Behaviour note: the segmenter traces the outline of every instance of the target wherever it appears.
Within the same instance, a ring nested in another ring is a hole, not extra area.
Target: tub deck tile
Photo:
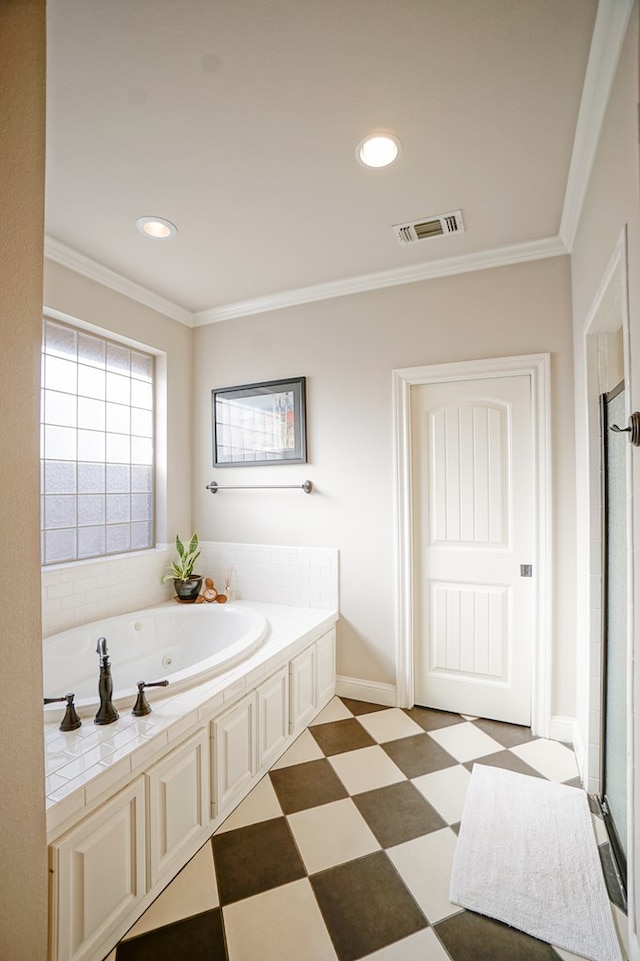
[[[153,761],[158,751],[166,749],[169,742],[167,731],[163,731],[152,739],[147,737],[141,738],[146,743],[141,743],[131,756],[132,770],[136,771],[140,768]]]
[[[85,799],[88,804],[97,801],[107,792],[128,782],[131,777],[131,758],[127,756],[111,766],[102,761],[95,765],[96,771],[95,775],[89,777],[85,786]],[[88,776],[93,768],[86,772]]]

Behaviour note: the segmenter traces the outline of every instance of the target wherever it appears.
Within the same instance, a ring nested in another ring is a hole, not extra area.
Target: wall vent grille
[[[464,232],[464,224],[461,210],[433,216],[402,224],[393,225],[392,229],[401,245],[407,245],[433,237],[456,233]]]

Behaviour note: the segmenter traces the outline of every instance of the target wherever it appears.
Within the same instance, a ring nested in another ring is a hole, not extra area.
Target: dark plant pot
[[[203,578],[199,575],[193,575],[186,580],[178,579],[173,580],[174,586],[178,600],[185,603],[194,603],[199,595],[202,585]]]

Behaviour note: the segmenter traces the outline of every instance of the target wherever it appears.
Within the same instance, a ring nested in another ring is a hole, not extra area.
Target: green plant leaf
[[[186,547],[177,534],[175,537],[176,551],[178,555],[178,561],[173,561],[163,578],[163,582],[169,579],[178,579],[185,580],[192,576],[195,563],[202,551],[198,549],[199,542],[197,533],[194,533],[190,539]]]
[[[194,533],[191,538],[188,546],[187,551],[189,554],[193,554],[197,550],[198,546],[198,534]]]

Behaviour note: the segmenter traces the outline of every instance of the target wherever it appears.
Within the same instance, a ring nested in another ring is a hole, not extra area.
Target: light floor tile
[[[621,947],[621,951],[624,958],[630,958],[628,935],[629,925],[628,918],[616,905],[612,904],[612,912],[619,943]]]
[[[309,880],[305,878],[223,907],[223,914],[229,961],[246,961],[253,958],[262,961],[281,961],[285,959],[302,959],[306,961],[337,961],[337,957],[311,888]]]
[[[323,758],[324,754],[308,729],[305,729],[288,749],[284,753],[278,761],[273,765],[271,769],[277,769],[293,765]]]
[[[402,711],[395,708],[358,716],[358,721],[373,738],[380,743],[424,733],[424,730]]]
[[[455,824],[461,820],[467,791],[471,775],[463,765],[458,765],[415,778],[411,781],[414,785],[440,814],[448,824]]]
[[[473,724],[469,723],[462,723],[444,728],[429,732],[431,737],[450,754],[460,762],[464,762],[504,750],[503,746]]]
[[[309,874],[311,874],[379,850],[380,846],[373,834],[351,799],[344,799],[288,815],[288,821],[298,848]]]
[[[353,715],[346,707],[338,697],[334,697],[316,717],[311,723],[310,726],[342,720],[351,718]]]
[[[282,816],[282,811],[269,776],[265,775],[218,828],[216,833],[222,833],[259,822]]]
[[[450,961],[450,957],[443,947],[432,929],[428,928],[366,956],[362,961]]]
[[[456,838],[454,833],[449,827],[387,849],[387,853],[412,894],[431,924],[460,911],[460,907],[452,904],[449,900],[450,881]]]
[[[554,946],[554,950],[560,957],[564,961],[586,961],[582,956],[579,956],[565,949]]]
[[[511,750],[523,760],[550,780],[561,782],[568,781],[577,776],[578,772],[575,756],[572,750],[559,742],[545,739],[539,739],[512,748]]]
[[[353,795],[369,790],[406,780],[405,775],[389,757],[382,748],[376,745],[332,756],[328,759],[348,792]]]
[[[157,928],[206,911],[219,906],[219,902],[211,842],[206,842],[203,846],[145,912],[129,931],[123,940],[127,940]]]
[[[606,828],[603,819],[597,816],[592,814],[592,825],[593,823],[597,844],[599,845],[608,841],[609,840]]]

